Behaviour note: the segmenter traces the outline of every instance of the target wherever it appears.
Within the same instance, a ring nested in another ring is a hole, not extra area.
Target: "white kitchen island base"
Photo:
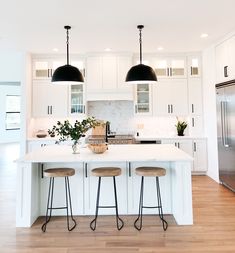
[[[176,148],[172,145],[154,145],[110,145],[109,150],[102,154],[94,154],[89,150],[85,148],[81,150],[81,154],[72,154],[71,146],[51,146],[45,147],[28,154],[18,161],[17,184],[16,223],[16,227],[30,227],[38,217],[45,214],[48,189],[48,178],[42,178],[42,170],[47,168],[60,167],[73,167],[76,171],[76,175],[70,178],[70,182],[73,211],[74,215],[93,215],[95,211],[95,205],[97,185],[97,178],[91,175],[91,170],[96,167],[105,166],[119,166],[122,170],[122,175],[117,178],[117,188],[119,211],[120,215],[126,215],[137,214],[138,210],[140,183],[141,176],[135,175],[135,168],[139,166],[158,166],[166,168],[167,172],[165,177],[160,177],[160,181],[163,209],[164,214],[173,214],[178,225],[193,225],[191,173],[192,158],[182,151]],[[154,178],[145,177],[144,205],[156,206],[156,197],[155,182]],[[110,178],[104,178],[101,187],[101,205],[112,205],[114,200],[112,181]],[[55,179],[54,206],[63,205],[65,200],[64,191],[64,182],[62,178]],[[114,210],[106,209],[99,212],[101,214],[114,214]],[[64,211],[60,210],[55,210],[52,215],[65,215]],[[150,209],[146,209],[143,213],[154,214],[158,210]]]

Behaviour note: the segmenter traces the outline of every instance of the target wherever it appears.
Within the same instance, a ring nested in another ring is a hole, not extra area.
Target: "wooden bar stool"
[[[71,168],[50,168],[52,169],[48,169],[44,170],[44,176],[50,178],[49,188],[47,206],[45,223],[43,224],[41,228],[44,233],[46,231],[46,227],[49,222],[51,218],[52,210],[55,209],[66,209],[67,211],[67,227],[69,231],[72,231],[76,226],[76,222],[73,217],[72,210],[72,205],[70,192],[69,177],[74,175],[75,174],[75,170]],[[53,205],[54,182],[54,177],[55,179],[57,177],[64,177],[65,179],[65,186],[66,206],[62,207],[52,207]],[[73,222],[74,223],[72,227],[70,227],[69,220],[69,207],[70,209],[70,215]],[[48,215],[49,212],[49,217]]]
[[[141,180],[140,196],[139,207],[139,213],[137,218],[134,223],[134,225],[137,230],[141,230],[142,226],[142,220],[143,212],[143,208],[157,208],[159,212],[159,216],[162,222],[163,229],[166,230],[168,226],[168,224],[164,218],[163,214],[161,198],[159,181],[159,177],[164,176],[165,176],[166,172],[167,171],[163,168],[157,167],[139,167],[135,169],[136,173],[136,174],[142,177]],[[158,205],[156,206],[144,206],[143,193],[144,195],[144,177],[156,177],[156,185],[157,197]],[[140,223],[138,227],[137,223],[140,219]]]
[[[116,187],[116,181],[115,177],[121,175],[121,169],[116,167],[99,167],[101,168],[96,168],[92,170],[92,174],[97,177],[99,178],[98,181],[97,197],[96,201],[96,205],[95,218],[91,221],[90,226],[90,227],[93,231],[96,229],[96,225],[98,214],[98,209],[101,208],[115,208],[116,212],[116,219],[117,229],[120,230],[121,230],[124,225],[124,224],[123,220],[119,217],[118,210],[117,194]],[[115,205],[113,206],[99,206],[100,190],[101,182],[101,178],[103,177],[113,177],[114,195],[115,201]],[[120,222],[121,224],[118,223]]]

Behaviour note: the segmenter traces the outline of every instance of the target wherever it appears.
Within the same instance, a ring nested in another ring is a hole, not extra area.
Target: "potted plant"
[[[67,120],[63,122],[57,121],[57,124],[52,127],[54,128],[48,130],[48,133],[54,132],[58,137],[59,135],[59,139],[56,143],[70,139],[73,141],[72,149],[74,154],[79,153],[79,141],[81,137],[84,137],[86,132],[90,129],[101,124],[100,122],[93,117],[88,117],[87,119],[83,119],[80,123],[77,119],[73,125]]]
[[[175,125],[177,130],[178,136],[184,136],[184,130],[185,130],[187,126],[187,122],[186,121],[182,121],[178,120],[178,117],[177,119],[177,124]]]

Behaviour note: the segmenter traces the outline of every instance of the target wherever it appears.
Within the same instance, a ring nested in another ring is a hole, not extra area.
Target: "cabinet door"
[[[152,64],[153,64],[157,77],[157,78],[161,79],[162,78],[168,78],[169,76],[169,70],[168,63],[167,59],[154,59]]]
[[[159,178],[161,193],[161,197],[163,209],[163,213],[167,214],[171,213],[171,198],[170,200],[171,192],[171,183],[170,185],[171,176],[169,168],[169,163],[165,162],[136,162],[130,164],[130,169],[128,175],[128,214],[138,214],[140,195],[141,176],[136,175],[135,171],[136,167],[145,166],[153,166],[162,167],[166,169],[166,175]],[[143,200],[145,206],[157,206],[156,181],[155,177],[145,177],[144,182],[144,195]],[[144,209],[143,212],[145,214],[154,214],[158,213],[158,209]]]
[[[144,84],[138,84],[136,85],[135,100],[135,114],[150,115],[152,114],[152,87],[151,85],[147,83],[142,83]]]
[[[217,46],[216,49],[216,75],[217,83],[222,82],[229,80],[230,73],[228,55],[228,50],[229,46],[227,41],[225,41]]]
[[[172,78],[183,78],[187,77],[186,64],[186,59],[184,58],[174,58],[167,60],[170,62],[168,63],[169,69],[169,76]]]
[[[87,92],[99,92],[102,88],[102,58],[97,56],[98,57],[94,56],[95,57],[88,57],[87,60],[87,84],[86,82],[87,88]]]
[[[117,87],[117,58],[114,56],[105,56],[103,57],[102,58],[103,78],[102,88],[105,90],[115,90]]]
[[[201,76],[201,57],[199,56],[189,56],[188,59],[188,77],[190,78],[197,77],[197,78]]]
[[[118,90],[127,92],[131,94],[133,94],[133,85],[131,84],[126,83],[125,81],[127,73],[132,66],[132,61],[131,57],[127,56],[121,56],[117,57],[117,84]]]
[[[235,51],[235,36],[233,36],[233,37],[229,39],[228,44],[228,60],[229,64],[227,65],[229,65],[228,70],[229,80],[231,80],[235,78],[235,57],[234,59]]]
[[[85,112],[84,95],[83,84],[79,84],[77,85],[71,85],[69,89],[69,94],[70,98],[69,99],[69,110],[71,115],[75,115],[84,114]]]
[[[46,84],[38,83],[33,85],[33,116],[36,117],[52,117],[50,116],[57,117],[62,117],[67,116],[67,106],[68,97],[67,99],[68,93],[68,89],[66,86],[60,85]]]
[[[171,114],[177,116],[179,116],[184,115],[182,116],[188,115],[188,97],[187,84],[187,80],[185,79],[176,79],[178,80],[173,80],[172,83],[170,92],[171,102]]]
[[[194,160],[194,171],[197,172],[206,172],[207,170],[207,147],[206,140],[194,140],[193,144]]]
[[[127,214],[127,184],[126,167],[126,163],[117,163],[113,162],[111,163],[91,163],[87,164],[87,168],[85,168],[85,208],[85,214],[94,215],[95,213],[96,202],[97,194],[98,181],[98,177],[92,175],[91,169],[99,167],[109,166],[114,167],[120,167],[122,170],[122,174],[116,177],[117,196],[118,200],[118,209],[120,214]],[[107,205],[111,206],[115,204],[113,185],[113,177],[103,177],[101,180],[100,197],[100,201],[99,205]],[[115,215],[115,208],[99,208],[99,214],[106,214]]]
[[[83,163],[69,163],[69,167],[74,168],[75,170],[75,175],[70,177],[69,178],[71,198],[73,211],[73,215],[84,215],[84,207],[83,205],[84,201],[83,196],[84,192],[83,187],[84,186],[83,181]],[[65,206],[66,201],[65,194],[65,181],[64,177],[60,178],[54,178],[54,186],[53,205],[54,207]],[[41,209],[40,211],[40,215],[45,215],[46,213],[47,200],[49,184],[49,178],[43,177],[45,178],[41,178],[41,184],[40,191],[41,198],[40,205]],[[68,165],[63,165],[55,163],[49,164],[43,164],[43,169],[53,168],[60,167],[58,168],[64,167],[68,167]],[[59,210],[53,210],[53,215],[61,215],[66,216],[66,210],[61,209]]]
[[[202,90],[201,79],[199,78],[190,78],[188,81],[188,90],[189,108],[189,113],[193,115],[201,115],[202,113]]]
[[[48,60],[38,60],[34,59],[33,62],[33,79],[49,79],[51,76],[50,64]]]
[[[44,141],[46,140],[42,141],[44,140],[40,141],[36,140],[37,141],[28,141],[27,146],[27,152],[31,152],[35,150],[39,149],[45,146],[52,145],[56,145],[55,142],[55,141],[48,140]]]
[[[194,136],[197,135],[203,135],[203,117],[201,116],[191,116],[190,118],[189,127],[189,131],[190,135]]]
[[[170,109],[171,99],[171,82],[168,81],[170,80],[159,80],[156,85],[153,86],[153,111],[154,115],[160,116],[163,115],[170,115],[171,113]]]
[[[185,79],[176,79],[174,80],[162,80],[157,83],[154,87],[154,94],[153,98],[154,104],[154,114],[159,115],[178,116],[183,115],[187,115],[188,113],[188,99],[187,84],[187,80]]]

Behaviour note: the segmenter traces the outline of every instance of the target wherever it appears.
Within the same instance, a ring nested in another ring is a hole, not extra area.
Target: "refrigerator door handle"
[[[222,102],[224,103],[224,107],[223,105],[224,111],[223,113],[224,117],[224,145],[225,147],[229,147],[228,138],[228,129],[227,114],[227,103],[226,101]]]
[[[225,145],[224,130],[224,103],[225,102],[221,101],[221,124],[222,138],[222,143],[224,147]]]

